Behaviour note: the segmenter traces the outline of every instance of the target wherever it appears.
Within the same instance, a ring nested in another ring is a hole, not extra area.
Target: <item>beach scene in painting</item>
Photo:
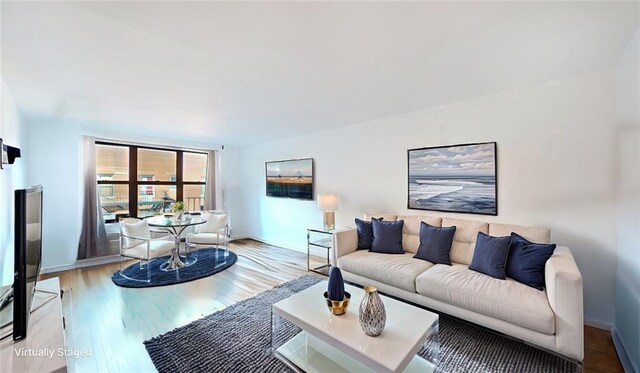
[[[297,160],[272,162],[266,162],[266,174],[267,196],[303,199],[313,200],[313,164],[312,159]]]
[[[409,208],[444,211],[465,212],[483,214],[497,214],[496,195],[496,184],[495,143],[409,150]]]

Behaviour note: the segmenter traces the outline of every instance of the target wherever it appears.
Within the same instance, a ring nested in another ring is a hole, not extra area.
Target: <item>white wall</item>
[[[66,121],[55,118],[27,115],[30,151],[28,174],[28,184],[42,184],[44,189],[43,224],[43,269],[52,270],[60,266],[66,267],[76,262],[78,241],[81,230],[82,190],[82,136],[86,135],[125,141],[203,149],[219,149],[218,145],[199,142],[178,137],[174,134],[160,133],[151,133],[147,130],[138,130],[120,126],[88,122]]]
[[[415,214],[430,213],[407,209],[407,148],[487,141],[498,141],[499,217],[447,214],[464,218],[552,228],[552,241],[571,247],[584,278],[586,318],[591,323],[610,325],[614,315],[613,302],[616,261],[615,228],[615,195],[614,174],[616,137],[613,124],[614,110],[614,79],[611,70],[581,75],[382,119],[243,148],[240,155],[243,201],[230,201],[236,211],[234,222],[235,235],[252,237],[301,251],[305,250],[305,228],[321,225],[321,214],[313,202],[265,197],[264,162],[291,158],[314,157],[316,193],[338,193],[340,205],[336,218],[338,226],[353,225],[353,219],[368,211],[384,211]]]
[[[26,177],[27,165],[26,158],[28,153],[26,148],[27,144],[26,129],[14,100],[4,81],[0,75],[1,90],[0,95],[1,106],[0,119],[0,136],[6,144],[20,148],[22,153],[22,158],[18,158],[13,165],[5,165],[3,170],[0,170],[0,284],[5,285],[13,283],[14,247],[14,190],[26,187]]]
[[[616,345],[625,364],[624,355],[628,356],[627,364],[633,366],[634,372],[640,372],[640,149],[640,27],[618,62],[615,70],[617,143],[618,150],[617,201],[617,227],[618,261],[616,287],[614,338],[623,346]],[[631,371],[631,367],[625,366],[627,370]]]
[[[240,162],[241,150],[236,147],[226,147],[220,152],[221,174],[221,185],[223,196],[222,208],[230,214],[231,223],[233,236],[236,236],[234,227],[235,223],[234,216],[236,212],[244,211],[241,179]]]

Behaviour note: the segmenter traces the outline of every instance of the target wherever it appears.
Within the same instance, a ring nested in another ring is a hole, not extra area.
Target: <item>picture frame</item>
[[[0,138],[0,169],[2,169],[4,168],[3,164],[8,164],[8,155],[6,147],[4,146],[2,138]]]
[[[407,209],[413,209],[498,216],[497,142],[483,142],[418,148],[407,150],[407,167],[408,171],[407,188]]]
[[[265,162],[265,174],[266,196],[271,197],[287,198],[305,200],[314,200],[314,158],[303,158],[301,159],[294,159]]]

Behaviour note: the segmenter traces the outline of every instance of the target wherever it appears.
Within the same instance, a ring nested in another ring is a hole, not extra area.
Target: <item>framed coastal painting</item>
[[[297,159],[265,162],[266,176],[266,195],[272,197],[277,197],[307,200],[313,200],[314,181],[313,170],[313,158],[308,158],[304,159]]]
[[[496,142],[489,142],[420,148],[408,150],[408,208],[426,210],[493,215],[497,215],[497,153]]]

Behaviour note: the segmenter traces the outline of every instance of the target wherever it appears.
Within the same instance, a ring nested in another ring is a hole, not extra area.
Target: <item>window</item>
[[[99,192],[101,199],[102,197],[107,198],[114,197],[114,189],[113,185],[101,185],[99,189]],[[111,174],[98,174],[97,176],[97,180],[100,181],[109,181],[113,180],[113,175]]]
[[[126,216],[143,217],[159,214],[170,209],[171,204],[178,200],[184,201],[187,209],[191,211],[203,210],[204,204],[204,196],[207,162],[207,154],[205,153],[101,142],[96,142],[97,178],[103,215],[106,222],[115,222],[120,217]]]
[[[129,207],[129,188],[128,184],[129,174],[129,148],[125,146],[108,146],[96,145],[96,159],[97,177],[99,189],[101,206],[102,211],[105,222],[115,222],[119,217],[126,216],[130,216]]]
[[[184,193],[184,200],[187,210],[204,210],[205,183],[207,171],[207,154],[197,153],[185,153],[183,160],[184,180],[185,184]]]
[[[154,186],[152,185],[146,185],[141,187],[140,192],[140,196],[154,196]],[[143,182],[148,181],[154,181],[155,176],[151,175],[142,175],[139,180]]]

